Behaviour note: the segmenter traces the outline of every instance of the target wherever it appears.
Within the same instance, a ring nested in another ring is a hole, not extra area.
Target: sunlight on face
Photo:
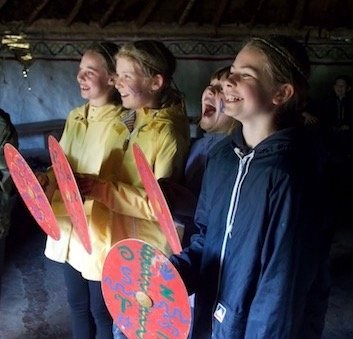
[[[123,106],[130,109],[136,109],[145,107],[150,108],[155,105],[155,95],[151,87],[151,79],[144,75],[140,66],[133,60],[127,57],[117,57],[116,66],[116,71],[115,86],[121,95]]]
[[[233,117],[242,122],[249,120],[264,114],[273,113],[274,109],[272,103],[272,99],[275,91],[275,87],[267,69],[268,62],[266,56],[260,51],[255,48],[245,46],[237,55],[231,67],[230,75],[224,84],[225,106],[225,114]]]
[[[89,100],[90,104],[97,106],[102,105],[106,103],[111,93],[114,88],[112,82],[111,76],[109,76],[106,63],[103,57],[99,54],[93,51],[88,51],[82,56],[77,76],[77,80],[79,84],[82,98]]]

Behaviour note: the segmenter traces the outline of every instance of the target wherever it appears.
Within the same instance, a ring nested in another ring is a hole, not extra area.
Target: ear
[[[288,101],[294,94],[294,89],[293,85],[286,83],[288,84],[282,84],[277,91],[274,96],[272,100],[272,103],[275,105],[282,105]]]
[[[164,79],[162,75],[160,74],[158,74],[154,76],[153,75],[151,87],[152,91],[158,91],[163,87],[164,83]]]
[[[114,76],[109,76],[108,82],[108,86],[109,85],[115,86],[115,81]]]

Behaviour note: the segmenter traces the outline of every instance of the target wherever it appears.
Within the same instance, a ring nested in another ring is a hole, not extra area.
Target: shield
[[[191,311],[187,292],[182,280],[176,269],[162,252],[143,241],[135,239],[125,239],[115,244],[109,252],[104,262],[102,280],[102,289],[105,302],[114,322],[128,338],[176,338],[180,339],[187,338],[191,324]]]
[[[156,217],[159,223],[161,228],[165,235],[173,253],[178,255],[182,249],[179,237],[178,236],[173,219],[170,212],[168,205],[157,181],[141,149],[137,144],[133,144],[133,151],[137,168],[141,179],[143,183],[149,199]]]
[[[4,152],[5,160],[14,183],[25,204],[33,217],[46,234],[56,240],[60,240],[60,230],[50,204],[42,188],[35,175],[25,160],[13,145],[8,143],[4,145]]]
[[[74,228],[86,251],[91,254],[92,251],[91,242],[88,230],[88,225],[81,196],[75,179],[71,168],[66,156],[57,140],[52,136],[48,136],[48,142],[50,155],[54,172],[61,195],[62,198]]]

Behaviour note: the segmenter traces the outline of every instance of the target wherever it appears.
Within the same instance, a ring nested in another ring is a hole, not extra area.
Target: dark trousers
[[[2,278],[4,262],[5,254],[5,237],[1,238],[0,239],[0,300],[1,298],[1,290]]]
[[[67,296],[71,312],[72,332],[74,339],[113,339],[112,328],[112,319],[105,304],[102,293],[100,282],[87,280],[82,277],[81,273],[77,271],[68,264],[64,264],[64,275],[67,288]]]

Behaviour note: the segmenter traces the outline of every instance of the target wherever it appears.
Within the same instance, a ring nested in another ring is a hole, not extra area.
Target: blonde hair
[[[158,74],[162,76],[164,80],[164,85],[159,93],[161,105],[161,107],[171,106],[175,104],[183,103],[183,99],[181,93],[175,88],[175,84],[173,82],[173,77],[176,67],[176,59],[169,49],[160,41],[156,40],[139,40],[137,41],[129,42],[123,45],[115,56],[115,60],[120,57],[125,57],[129,58],[138,64],[143,72],[148,77],[152,77]]]

